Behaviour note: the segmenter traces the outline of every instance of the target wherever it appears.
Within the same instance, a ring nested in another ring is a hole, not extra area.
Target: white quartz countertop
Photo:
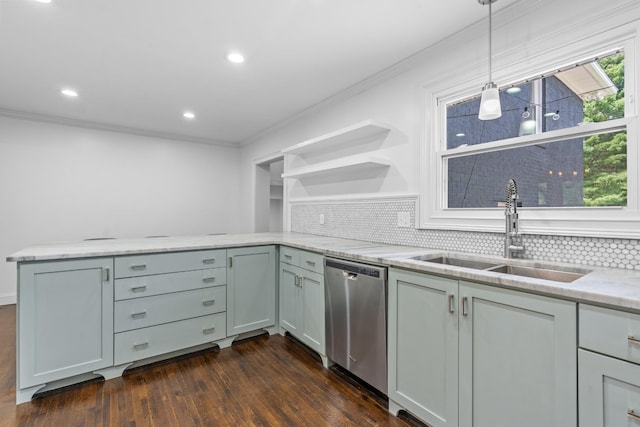
[[[32,262],[110,256],[119,256],[139,254],[266,245],[273,244],[290,246],[311,251],[320,252],[325,255],[446,276],[502,287],[558,297],[583,302],[640,311],[640,272],[615,269],[604,269],[576,265],[526,260],[509,260],[499,257],[450,252],[417,247],[388,245],[363,241],[297,233],[274,233],[234,234],[98,240],[44,244],[26,248],[7,257],[8,262]],[[551,268],[579,272],[587,269],[593,271],[570,283],[566,283],[482,270],[433,263],[410,259],[412,256],[442,254],[481,260],[499,264],[509,263],[522,266]]]

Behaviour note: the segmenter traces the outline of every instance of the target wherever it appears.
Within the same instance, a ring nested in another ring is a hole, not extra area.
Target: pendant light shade
[[[478,0],[479,3],[483,5],[489,4],[489,82],[483,87],[482,92],[480,107],[478,118],[481,120],[491,120],[496,119],[502,116],[498,87],[492,80],[492,68],[491,64],[492,48],[492,20],[491,5],[498,0]]]
[[[490,82],[485,85],[482,92],[480,107],[478,118],[481,120],[491,120],[496,119],[502,116],[499,93],[496,83]]]

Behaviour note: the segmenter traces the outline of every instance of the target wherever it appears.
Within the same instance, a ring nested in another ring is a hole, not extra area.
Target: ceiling
[[[474,0],[54,0],[48,5],[32,0],[0,0],[0,114],[66,122],[82,125],[221,144],[240,143],[405,59],[440,40],[486,17],[489,10]],[[230,51],[240,51],[247,58],[243,64],[233,64],[225,58]],[[60,89],[75,88],[79,96],[71,99],[60,94]],[[516,1],[503,0],[495,5],[494,11]],[[191,121],[182,116],[187,109],[196,115]]]

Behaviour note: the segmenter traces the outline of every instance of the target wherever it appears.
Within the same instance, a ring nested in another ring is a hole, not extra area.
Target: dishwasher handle
[[[342,273],[343,276],[348,280],[358,280],[358,274],[346,271],[347,270],[343,270]]]

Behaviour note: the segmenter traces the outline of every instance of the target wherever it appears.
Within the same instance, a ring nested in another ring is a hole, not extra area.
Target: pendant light
[[[492,20],[491,5],[498,0],[477,0],[482,5],[489,5],[489,82],[483,87],[482,92],[480,107],[478,118],[481,120],[492,120],[502,116],[498,87],[492,80],[492,69],[491,65],[492,47]]]

